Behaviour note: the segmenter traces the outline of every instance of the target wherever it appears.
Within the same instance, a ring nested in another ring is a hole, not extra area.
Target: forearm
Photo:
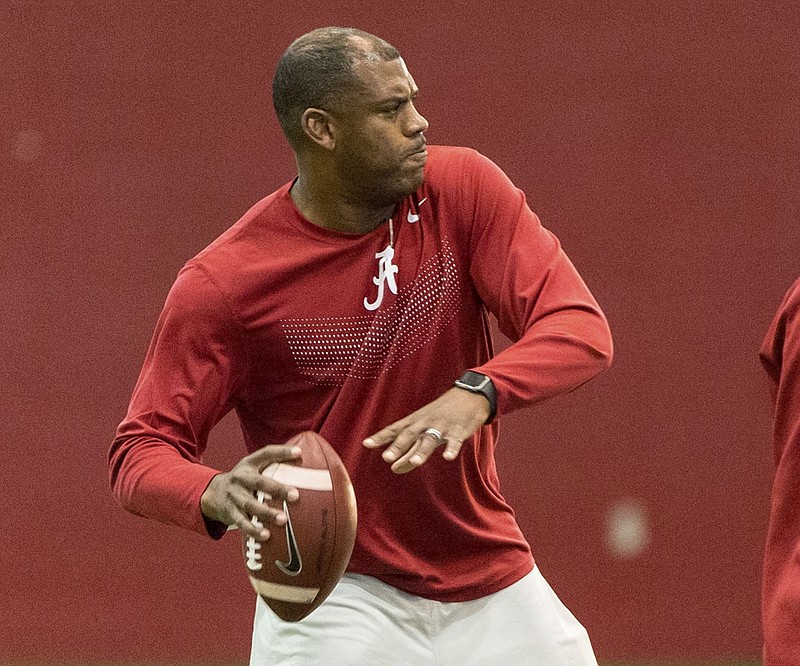
[[[201,464],[210,431],[232,407],[236,390],[244,381],[246,362],[237,322],[232,319],[220,292],[201,269],[190,266],[182,271],[170,292],[157,325],[125,418],[119,426],[109,453],[109,475],[114,496],[122,506],[133,513],[216,537],[227,527],[204,519],[200,508],[200,500],[210,481],[219,472]]]
[[[200,509],[200,498],[213,477],[220,472],[213,468],[188,460],[172,445],[152,437],[142,436],[119,437],[115,440],[110,452],[109,463],[109,472],[112,491],[117,501],[127,510],[134,514],[153,519],[217,538],[224,532],[223,526],[205,521]]]
[[[597,308],[588,307],[554,315],[532,328],[517,341],[475,370],[491,377],[497,391],[497,414],[504,414],[576,389],[610,366],[613,354],[611,334],[605,318]]]
[[[491,377],[498,393],[498,414],[506,413],[576,389],[610,365],[613,353],[611,333],[605,316],[585,283],[561,248],[556,238],[537,224],[519,226],[516,235],[517,239],[507,257],[501,281],[487,269],[477,276],[479,290],[488,309],[496,314],[500,330],[514,343],[476,370]]]
[[[486,309],[497,317],[501,332],[514,343],[475,370],[491,377],[498,394],[498,414],[505,413],[575,389],[609,366],[612,355],[612,343],[608,323],[592,294],[563,250],[556,236],[542,226],[538,218],[527,205],[524,194],[513,186],[504,174],[485,160],[465,188],[465,198],[470,185],[478,189],[471,240],[470,271],[477,292]]]

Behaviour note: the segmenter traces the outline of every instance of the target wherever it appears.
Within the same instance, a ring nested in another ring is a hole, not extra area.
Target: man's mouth
[[[417,148],[408,155],[409,158],[415,158],[423,160],[427,158],[427,148],[425,142],[419,147]]]

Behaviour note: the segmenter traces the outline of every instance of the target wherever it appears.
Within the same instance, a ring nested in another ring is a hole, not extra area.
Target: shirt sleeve
[[[489,311],[497,317],[499,328],[514,343],[475,370],[491,377],[497,391],[497,413],[502,414],[575,389],[609,366],[612,358],[612,339],[606,318],[584,282],[563,250],[556,236],[546,229],[527,205],[525,196],[493,162],[474,152],[475,168],[465,170],[466,186],[473,194],[473,222],[470,243],[472,280],[481,299]]]
[[[800,441],[800,409],[796,406],[800,405],[800,280],[797,280],[785,295],[782,303],[774,317],[766,334],[759,353],[760,360],[768,376],[770,393],[774,410],[774,431],[776,446],[775,455],[777,464],[788,441]]]
[[[125,418],[119,426],[109,453],[109,471],[112,490],[117,501],[132,513],[190,529],[219,539],[227,527],[205,519],[200,510],[200,499],[208,484],[218,471],[202,464],[202,457],[211,430],[230,409],[244,382],[246,364],[240,328],[222,294],[202,268],[190,264],[181,271],[167,298],[151,342]]]

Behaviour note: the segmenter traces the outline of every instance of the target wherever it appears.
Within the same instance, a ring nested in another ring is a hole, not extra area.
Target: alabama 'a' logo
[[[375,258],[379,260],[378,269],[378,275],[372,279],[373,283],[378,287],[378,291],[374,301],[370,302],[366,296],[363,302],[365,308],[370,311],[376,310],[381,304],[383,300],[385,287],[387,287],[395,296],[398,292],[395,276],[398,271],[398,267],[393,264],[394,253],[394,249],[390,243],[382,252],[375,253]]]
[[[311,382],[340,385],[349,378],[372,379],[379,377],[437,338],[451,323],[461,308],[460,278],[455,256],[449,244],[443,238],[439,252],[417,267],[415,278],[402,285],[395,281],[396,270],[393,261],[384,263],[371,289],[384,285],[376,297],[371,292],[361,305],[377,308],[372,312],[362,311],[348,316],[286,319],[281,322],[291,353],[299,371]],[[395,297],[385,298],[387,289],[395,293]],[[353,304],[358,312],[358,300]]]

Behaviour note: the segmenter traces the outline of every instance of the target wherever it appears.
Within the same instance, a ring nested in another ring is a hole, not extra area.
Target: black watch
[[[485,423],[489,423],[494,419],[496,412],[497,394],[491,378],[483,374],[473,371],[466,371],[459,379],[455,381],[454,385],[459,388],[483,395],[489,401],[490,411]]]

